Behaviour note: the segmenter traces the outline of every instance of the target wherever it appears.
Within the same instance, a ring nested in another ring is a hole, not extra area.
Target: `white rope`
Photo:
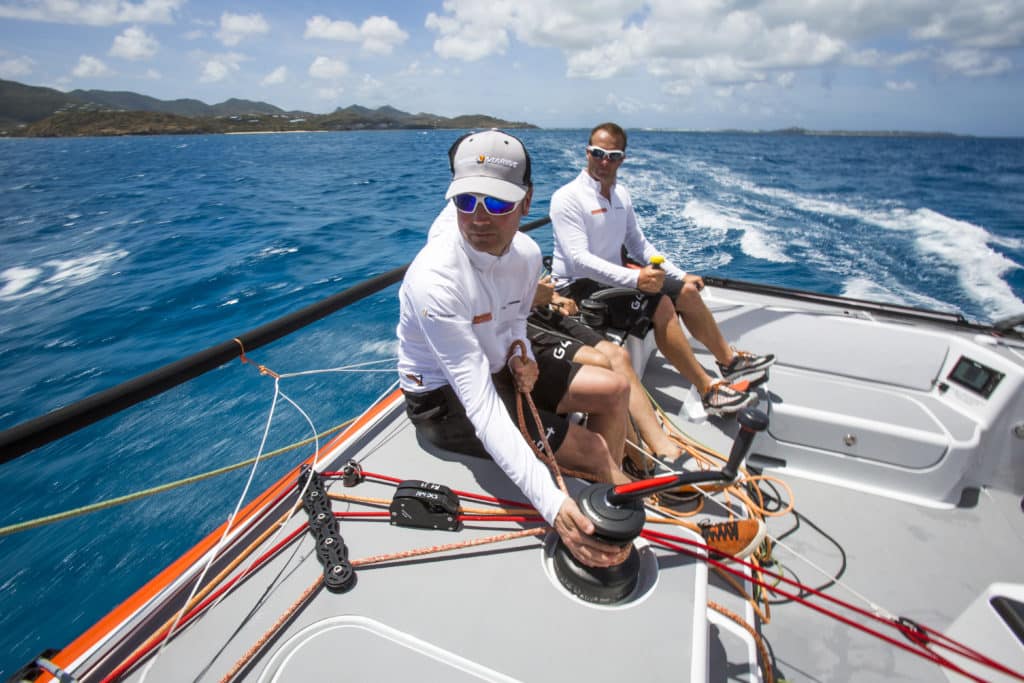
[[[212,564],[225,546],[225,541],[244,502],[247,497],[263,454],[275,413],[279,396],[293,406],[303,417],[309,425],[314,436],[314,458],[319,457],[320,451],[318,433],[313,422],[305,411],[280,389],[280,376],[274,379],[274,395],[257,454],[245,485],[233,510],[226,523],[225,529],[192,587],[191,591],[182,608],[177,614],[174,622],[161,642],[160,648],[154,657],[150,659],[142,673],[140,681],[144,683],[151,669],[162,655],[185,613],[185,607],[192,602]],[[278,527],[271,544],[273,544],[284,528],[284,523]],[[313,478],[308,477],[304,489],[298,494],[299,501]],[[295,512],[297,506],[291,506],[287,522]],[[314,459],[313,470],[318,462]]]

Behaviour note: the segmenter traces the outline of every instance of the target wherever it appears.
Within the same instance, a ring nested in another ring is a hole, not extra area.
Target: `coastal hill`
[[[428,113],[410,114],[389,106],[372,109],[354,105],[325,114],[283,110],[269,103],[232,99],[211,106],[195,99],[161,100],[136,93],[93,90],[76,90],[66,93],[53,89],[0,80],[0,135],[26,137],[92,136],[219,133],[349,130],[422,129],[452,129],[493,127],[512,128],[534,128],[533,124],[507,121],[486,115],[466,115],[450,118]]]

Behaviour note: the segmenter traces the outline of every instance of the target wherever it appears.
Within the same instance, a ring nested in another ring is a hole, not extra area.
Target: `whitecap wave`
[[[744,233],[740,240],[741,251],[749,257],[776,263],[788,263],[794,260],[785,253],[783,246],[776,243],[772,236],[773,227],[743,219],[727,208],[699,200],[691,200],[686,203],[683,214],[687,218],[700,227],[719,231],[723,238],[729,229],[740,230]]]
[[[761,186],[724,169],[699,162],[690,162],[691,169],[711,177],[720,185],[740,189],[745,195],[764,197],[777,206],[781,204],[805,213],[815,214],[827,221],[833,218],[847,219],[892,231],[911,234],[914,247],[923,256],[935,257],[955,268],[961,289],[967,297],[978,304],[988,317],[994,319],[1024,311],[1024,301],[1018,298],[1002,276],[1022,266],[995,250],[992,245],[1018,250],[1024,247],[1024,240],[993,234],[981,226],[946,216],[929,208],[910,209],[890,203],[874,207],[862,207],[828,198],[808,196],[788,190]],[[752,243],[744,246],[744,251],[759,249],[755,238]],[[929,299],[906,290],[912,299]],[[949,305],[939,303],[943,309]]]
[[[112,265],[128,256],[129,252],[123,249],[105,249],[69,259],[55,259],[47,261],[40,267],[32,266],[14,266],[0,273],[0,301],[11,301],[45,295],[61,289],[77,287],[92,281],[111,270]]]
[[[841,296],[868,301],[918,307],[933,310],[950,312],[951,308],[949,304],[940,300],[900,287],[885,287],[877,281],[863,277],[848,278],[844,283]]]

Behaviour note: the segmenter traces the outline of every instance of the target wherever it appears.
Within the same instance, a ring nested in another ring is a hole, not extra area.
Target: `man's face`
[[[590,176],[605,185],[609,185],[615,183],[617,171],[624,158],[617,161],[612,161],[606,156],[602,159],[596,158],[587,150],[587,169]],[[607,150],[623,150],[623,140],[618,136],[604,129],[600,129],[591,136],[589,144]]]
[[[528,213],[532,192],[532,187],[514,210],[507,214],[495,216],[487,212],[482,201],[478,201],[473,213],[456,212],[459,229],[467,243],[476,250],[496,256],[504,254],[518,230],[521,218]]]

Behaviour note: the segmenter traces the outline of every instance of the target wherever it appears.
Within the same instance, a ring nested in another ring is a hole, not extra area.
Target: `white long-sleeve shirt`
[[[517,428],[494,387],[491,374],[502,369],[513,340],[526,340],[525,322],[530,310],[541,264],[540,249],[530,237],[517,232],[508,251],[499,257],[472,249],[457,229],[435,233],[413,261],[400,288],[399,353],[398,369],[403,390],[420,393],[449,384],[454,389],[487,452],[551,525],[566,496],[555,484],[545,464],[538,460]]]
[[[576,178],[556,191],[551,200],[550,207],[554,238],[552,273],[556,287],[561,288],[578,279],[588,278],[610,286],[637,287],[638,271],[621,265],[621,248],[624,244],[630,256],[647,264],[652,256],[661,253],[646,238],[639,227],[628,190],[619,182],[612,187],[611,202],[602,195],[600,182],[591,177],[584,168]],[[662,265],[667,274],[681,281],[687,273],[666,260]]]

